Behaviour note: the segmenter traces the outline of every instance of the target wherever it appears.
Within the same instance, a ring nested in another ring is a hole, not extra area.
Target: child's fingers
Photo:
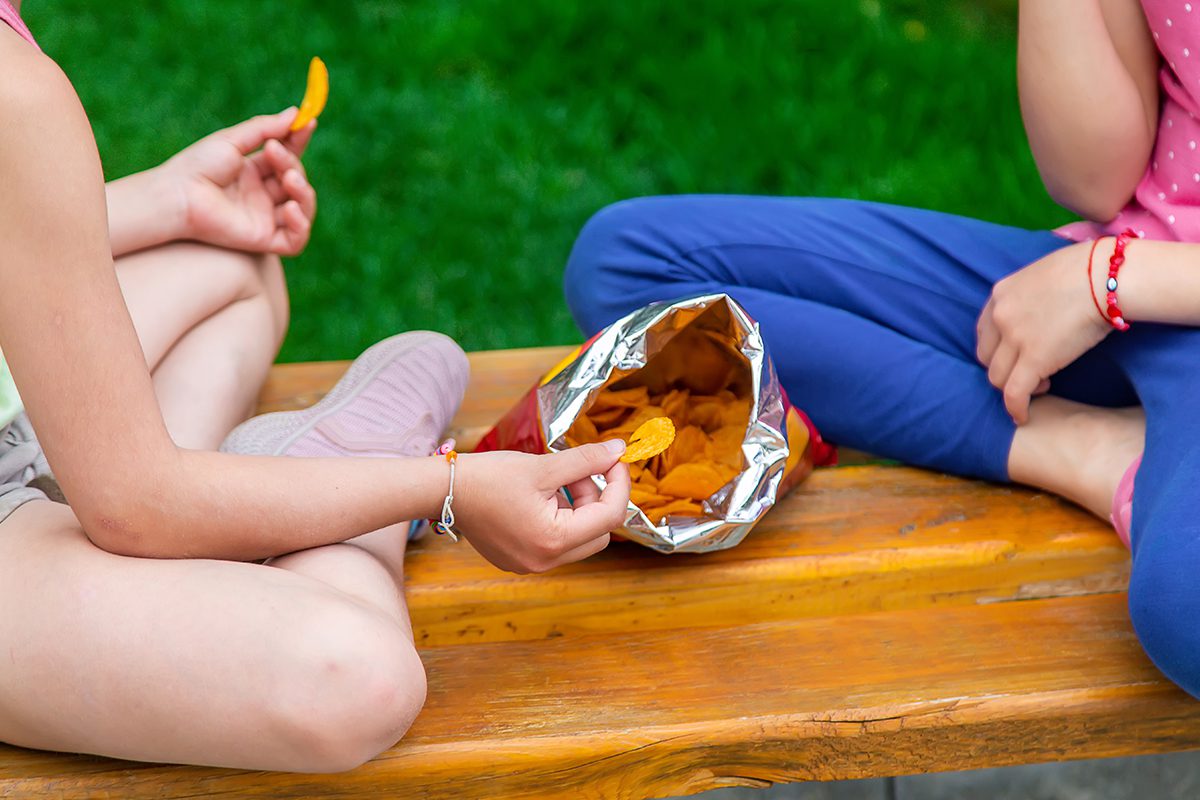
[[[992,357],[988,369],[988,379],[995,388],[1003,390],[1007,383],[1013,367],[1017,363],[1018,351],[1010,345],[1002,343]]]
[[[563,486],[567,486],[593,475],[604,474],[610,470],[624,451],[624,442],[620,440],[613,440],[608,442],[588,444],[543,456],[542,488],[546,490],[556,490]]]
[[[627,465],[617,462],[605,474],[607,485],[595,501],[567,510],[559,510],[558,515],[563,549],[568,553],[577,551],[624,524],[627,511],[631,481]]]
[[[579,507],[599,500],[600,494],[600,490],[590,478],[585,478],[566,487],[571,496],[573,507]]]
[[[315,190],[299,170],[290,170],[283,174],[281,181],[283,187],[290,199],[296,201],[299,205],[303,214],[307,217],[310,222],[315,218],[317,207],[317,198]]]
[[[989,366],[999,342],[999,335],[992,317],[992,301],[989,299],[980,316],[977,325],[977,357],[980,363],[985,367]]]
[[[591,556],[605,549],[611,542],[611,536],[607,532],[606,534],[569,551],[556,560],[554,567],[561,566],[579,561]]]
[[[214,135],[229,141],[244,155],[248,155],[259,149],[270,139],[278,139],[287,135],[288,127],[298,111],[293,107],[273,115],[260,115],[228,128],[219,131]]]
[[[288,200],[288,195],[284,189],[279,179],[272,174],[261,178],[264,189],[267,193],[273,203],[277,206]]]
[[[293,153],[297,156],[303,155],[312,138],[318,123],[315,118],[299,130],[290,132],[287,137],[283,140],[283,144]]]
[[[276,229],[269,245],[270,252],[280,255],[291,256],[296,255],[301,252],[307,243],[311,227],[311,222],[303,213],[298,203],[294,200],[290,200],[276,209]]]
[[[569,552],[585,545],[619,527],[624,523],[627,504],[608,499],[602,495],[598,501],[578,507],[558,510],[556,514],[558,537],[555,541],[556,548],[561,552]]]
[[[1024,364],[1017,364],[1004,388],[1004,397],[1005,405],[1010,414],[1018,425],[1024,424],[1028,418],[1028,411],[1031,396],[1039,384],[1041,380],[1037,374]]]
[[[299,157],[286,146],[278,140],[271,140],[265,143],[262,151],[268,164],[275,174],[281,175],[291,170],[296,170],[304,174],[305,168]]]

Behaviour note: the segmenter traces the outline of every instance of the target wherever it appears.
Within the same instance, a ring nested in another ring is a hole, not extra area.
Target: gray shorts
[[[27,417],[23,412],[13,422],[0,430],[0,523],[21,505],[32,500],[54,500],[63,503],[63,498]]]

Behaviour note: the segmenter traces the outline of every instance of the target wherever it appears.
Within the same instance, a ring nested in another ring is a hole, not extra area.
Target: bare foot
[[[1145,418],[1142,408],[1109,409],[1090,406],[1051,396],[1041,396],[1031,404],[1029,422],[1018,429],[1010,451],[1008,465],[1010,477],[1013,481],[1037,487],[1070,499],[1103,519],[1108,520],[1116,487],[1129,465],[1144,450]]]

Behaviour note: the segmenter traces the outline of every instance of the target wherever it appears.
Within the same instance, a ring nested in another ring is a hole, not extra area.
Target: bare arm
[[[1031,394],[1047,389],[1054,376],[1109,335],[1118,335],[1096,306],[1105,307],[1108,261],[1114,251],[1114,237],[1105,237],[1095,242],[1091,292],[1086,282],[1088,259],[1093,255],[1093,242],[1081,242],[1061,247],[997,283],[980,316],[977,331],[977,355],[994,386],[1003,391],[1005,404],[1018,425],[1026,422]],[[1134,323],[1147,322],[1200,326],[1200,244],[1166,241],[1137,240],[1128,243],[1119,276],[1118,297],[1123,316]]]
[[[106,184],[109,236],[114,257],[180,239],[200,241],[222,247],[250,252],[297,256],[305,247],[316,210],[316,192],[309,183],[300,159],[316,128],[315,121],[296,132],[289,129],[297,110],[293,107],[276,114],[258,116],[205,137],[158,166]]]
[[[213,555],[249,558],[325,543],[435,511],[445,468],[430,460],[379,462],[254,459],[178,450],[167,435],[135,333],[116,280],[108,241],[103,177],[84,113],[67,81],[50,61],[25,53],[18,70],[4,69],[4,106],[27,124],[0,125],[0,167],[6,186],[0,204],[0,341],[51,463],[82,524],[97,543],[114,550],[148,555]]]
[[[1104,222],[1112,219],[1127,204],[1147,166],[1155,138],[1159,105],[1157,77],[1159,58],[1138,0],[1075,0],[1071,2],[1021,0],[1018,49],[1018,80],[1022,112],[1031,148],[1046,188],[1057,202],[1089,219]]]
[[[1119,299],[1121,309],[1129,320],[1200,327],[1200,244],[1168,241],[1137,240],[1127,244],[1126,259],[1119,272]],[[1093,274],[1093,290],[1103,305],[1106,291],[1104,283],[1107,278],[1107,259],[1113,252],[1113,238],[1105,238],[1097,246]]]
[[[152,169],[109,182],[105,188],[112,255],[116,257],[186,237],[184,202],[181,190],[177,183],[165,178],[159,170]]]
[[[117,284],[109,239],[102,171],[87,120],[70,84],[55,65],[0,25],[0,177],[0,341],[52,467],[86,532],[98,546],[130,556],[256,558],[342,540],[401,521],[435,515],[446,490],[448,467],[439,459],[312,459],[256,458],[183,450],[174,445],[165,429],[138,340]],[[578,558],[607,543],[606,532],[620,523],[628,491],[628,473],[610,451],[598,445],[555,456],[488,455],[463,458],[460,470],[461,519],[471,540],[505,568],[540,569]],[[554,491],[588,475],[607,471],[614,489],[581,508],[559,509]]]

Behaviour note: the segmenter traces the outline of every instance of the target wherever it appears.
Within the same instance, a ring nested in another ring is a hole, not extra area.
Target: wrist
[[[189,236],[186,226],[187,211],[182,189],[163,166],[151,169],[109,182],[105,185],[111,247],[115,257]]]
[[[461,522],[474,518],[471,512],[476,505],[477,483],[475,479],[479,465],[479,454],[458,454],[455,463],[455,470],[453,492],[453,510],[457,521],[456,530],[461,534]],[[438,455],[433,457],[439,464],[440,483],[437,498],[437,507],[431,519],[439,519],[449,486],[450,477],[449,466],[445,456]]]
[[[142,173],[147,179],[147,192],[161,210],[162,232],[167,237],[164,241],[194,238],[191,222],[190,206],[184,180],[170,169],[170,161]]]
[[[1089,250],[1088,273],[1092,310],[1088,315],[1097,328],[1107,333],[1113,328],[1106,313],[1107,305],[1106,301],[1109,259],[1114,249],[1115,236],[1103,236],[1090,243],[1084,243]]]
[[[1105,318],[1116,330],[1127,331],[1130,326],[1119,294],[1120,282],[1129,271],[1121,272],[1126,261],[1128,245],[1139,238],[1137,233],[1128,227],[1114,239],[1112,252],[1109,257],[1107,270],[1104,280],[1105,301],[1103,307]]]

